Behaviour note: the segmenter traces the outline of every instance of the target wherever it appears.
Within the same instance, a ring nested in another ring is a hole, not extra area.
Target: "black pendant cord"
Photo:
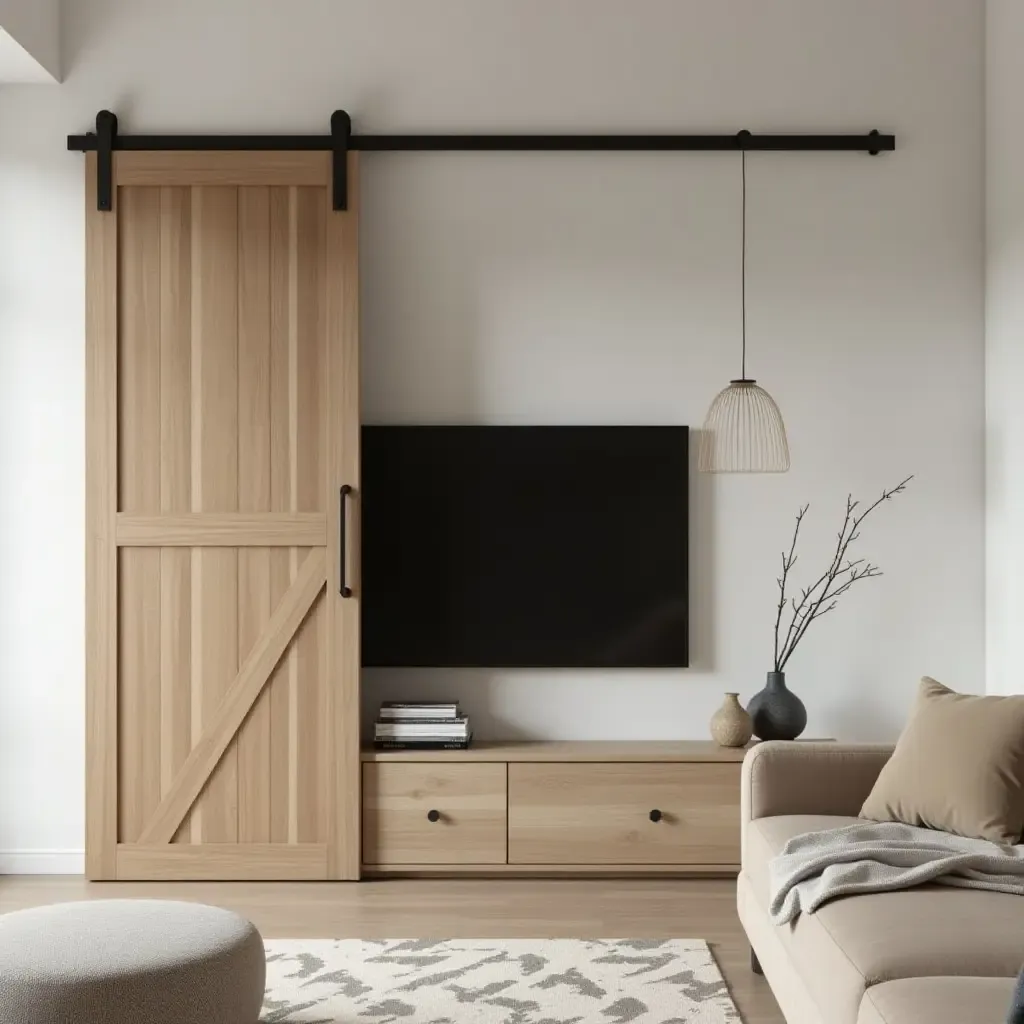
[[[747,221],[746,155],[746,150],[742,148],[741,153],[741,340],[741,378],[744,382],[747,378],[746,369],[746,275],[747,253],[746,235]]]

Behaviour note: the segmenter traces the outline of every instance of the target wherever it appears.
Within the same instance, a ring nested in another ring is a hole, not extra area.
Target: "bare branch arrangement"
[[[781,673],[812,623],[835,608],[839,597],[859,581],[881,575],[880,567],[864,559],[850,559],[847,555],[848,549],[859,537],[861,524],[879,506],[904,490],[913,476],[908,476],[895,487],[886,491],[871,505],[859,513],[860,503],[848,496],[844,523],[837,536],[837,545],[833,558],[826,570],[812,585],[801,590],[799,599],[786,595],[789,576],[798,559],[797,549],[800,527],[810,506],[805,504],[797,513],[795,527],[789,551],[782,553],[782,574],[777,579],[779,591],[774,640],[774,670]],[[789,605],[789,623],[783,633],[783,618]]]

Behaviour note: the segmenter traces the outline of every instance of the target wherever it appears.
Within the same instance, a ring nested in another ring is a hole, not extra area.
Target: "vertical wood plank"
[[[298,189],[292,186],[289,190],[288,249],[288,433],[290,478],[289,483],[289,511],[298,511],[299,437],[299,259]],[[288,764],[288,841],[296,844],[298,837],[299,722],[298,715],[298,645],[293,642],[287,653],[288,702],[289,711]],[[293,548],[290,553],[289,574],[290,582],[294,582],[303,554]]]
[[[204,284],[200,271],[203,240],[203,193],[193,187],[190,191],[190,262],[190,363],[191,373],[190,406],[190,512],[201,512],[203,508],[202,440],[203,324],[202,312]],[[189,600],[190,622],[190,720],[191,726],[190,747],[201,736],[203,725],[203,668],[201,658],[204,628],[202,611],[203,549],[199,548],[190,551],[190,593]],[[203,842],[202,804],[201,800],[195,802],[186,818],[190,843],[197,846]]]
[[[327,705],[326,646],[325,615],[322,598],[311,611],[296,639],[298,686],[296,708],[298,742],[297,746],[296,823],[297,842],[302,843],[325,842],[327,832],[327,731],[326,719]]]
[[[327,195],[324,189],[302,188],[297,190],[295,235],[297,276],[296,301],[296,402],[295,503],[298,511],[326,511],[326,431],[324,399],[326,370],[326,223]],[[296,682],[295,702],[296,732],[299,739],[293,754],[296,769],[296,836],[298,842],[317,842],[326,840],[326,716],[325,633],[324,612],[317,606],[306,621],[295,642]]]
[[[326,593],[329,684],[327,692],[332,766],[327,794],[328,832],[328,877],[353,880],[359,878],[360,846],[359,675],[360,671],[359,629],[360,577],[355,555],[359,548],[359,446],[360,436],[358,249],[359,170],[357,154],[349,154],[349,210],[343,214],[326,207],[326,335],[330,402],[327,417],[328,454],[326,488],[331,500],[328,535],[328,576]],[[338,515],[345,513],[340,506],[338,488],[346,482],[357,489],[348,536],[349,581],[355,593],[346,600],[339,595]]]
[[[164,187],[161,191],[160,323],[160,510],[166,514],[191,510],[191,222],[189,189]],[[188,549],[167,548],[160,551],[160,604],[161,798],[191,751],[191,558]],[[175,839],[180,842],[187,841],[188,827],[183,825]]]
[[[238,372],[239,461],[238,470],[239,512],[269,512],[271,508],[270,333],[270,189],[253,187],[239,189]],[[239,732],[237,743],[239,804],[238,839],[241,843],[270,842],[270,768],[270,696],[266,688],[259,696]],[[244,660],[269,619],[272,611],[269,548],[239,549],[239,597],[238,658]]]
[[[188,550],[166,549],[159,552],[161,589],[160,598],[161,621],[160,636],[161,661],[160,666],[161,746],[160,794],[163,798],[187,758],[192,746],[191,697],[191,563]],[[176,842],[188,842],[189,832],[187,824],[182,826],[175,838]]]
[[[160,509],[161,463],[157,456],[161,442],[160,360],[161,228],[160,189],[135,187],[121,190],[119,258],[120,390],[119,402],[120,510],[145,514]],[[161,664],[160,551],[125,548],[120,555],[119,636],[119,747],[122,770],[119,777],[119,837],[122,842],[135,842],[160,799],[161,741]]]
[[[118,481],[117,410],[118,405],[117,312],[118,301],[117,256],[119,206],[115,179],[114,210],[102,213],[96,209],[97,165],[95,152],[86,155],[85,195],[86,255],[86,556],[85,561],[86,597],[86,873],[91,880],[116,878],[118,767],[117,744],[117,654],[118,562],[114,534]]]
[[[291,511],[291,445],[291,273],[290,188],[278,187],[270,190],[270,311],[271,337],[270,341],[271,507],[273,511]],[[289,842],[290,806],[290,773],[291,713],[289,684],[290,662],[287,655],[279,665],[267,689],[271,721],[270,775],[271,779],[271,841]],[[284,594],[290,582],[293,555],[286,549],[275,549],[271,554],[271,591],[275,602]]]
[[[198,311],[200,340],[192,352],[201,351],[201,367],[198,380],[199,398],[198,445],[201,512],[238,511],[238,192],[237,188],[207,187],[193,189],[193,204],[201,205],[201,219],[192,226],[201,243],[193,248],[193,281],[202,280]],[[238,668],[238,549],[212,548],[201,552],[198,594],[202,627],[192,653],[201,665],[202,719],[209,720],[219,705]],[[237,748],[231,745],[212,774],[200,800],[203,842],[211,843],[238,842],[238,803]]]

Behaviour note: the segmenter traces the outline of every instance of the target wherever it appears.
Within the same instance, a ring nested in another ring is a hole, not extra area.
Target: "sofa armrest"
[[[780,815],[811,814],[858,815],[882,768],[891,756],[893,747],[888,745],[858,745],[823,742],[789,742],[767,741],[756,744],[747,752],[742,767],[741,798],[741,820],[743,824],[755,819]]]

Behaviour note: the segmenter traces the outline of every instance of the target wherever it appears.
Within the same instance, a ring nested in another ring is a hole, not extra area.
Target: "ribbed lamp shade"
[[[784,421],[777,405],[770,395],[746,374],[746,279],[747,257],[746,230],[747,219],[746,156],[745,146],[750,133],[745,131],[737,136],[741,159],[741,374],[716,396],[709,409],[701,435],[698,458],[698,471],[712,473],[779,473],[790,469],[790,454]]]
[[[780,410],[770,394],[750,379],[737,379],[715,397],[709,409],[700,438],[698,465],[699,471],[715,473],[766,473],[787,472],[790,467],[790,455],[785,426]]]

